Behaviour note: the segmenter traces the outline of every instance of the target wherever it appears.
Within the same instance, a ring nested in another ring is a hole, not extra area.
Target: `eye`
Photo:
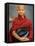
[[[19,11],[21,10],[20,8]]]
[[[24,9],[21,10],[24,11]]]

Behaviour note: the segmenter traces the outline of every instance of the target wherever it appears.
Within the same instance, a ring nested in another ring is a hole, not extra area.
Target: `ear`
[[[16,5],[16,8],[18,12],[18,10],[20,5]]]

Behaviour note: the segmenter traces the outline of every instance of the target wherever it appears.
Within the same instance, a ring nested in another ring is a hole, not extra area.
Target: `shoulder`
[[[26,21],[28,24],[32,24],[32,20],[26,17]]]
[[[13,20],[14,23],[16,23],[18,19],[18,17],[14,17]]]
[[[26,21],[30,23],[32,23],[32,20],[25,16]]]
[[[32,25],[30,24],[32,24],[32,20],[31,19],[27,19],[28,24]]]

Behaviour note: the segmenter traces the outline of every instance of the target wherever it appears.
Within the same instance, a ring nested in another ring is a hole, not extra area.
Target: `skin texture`
[[[16,7],[16,11],[22,18],[25,13],[25,9],[24,5],[17,5]],[[29,41],[29,38],[25,37],[27,36],[21,37],[13,30],[12,33],[13,36],[20,41]]]

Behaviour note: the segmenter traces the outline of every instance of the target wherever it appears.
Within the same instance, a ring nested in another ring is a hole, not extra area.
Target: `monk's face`
[[[23,15],[25,14],[25,9],[23,5],[18,5],[17,8],[17,13],[22,16]]]

